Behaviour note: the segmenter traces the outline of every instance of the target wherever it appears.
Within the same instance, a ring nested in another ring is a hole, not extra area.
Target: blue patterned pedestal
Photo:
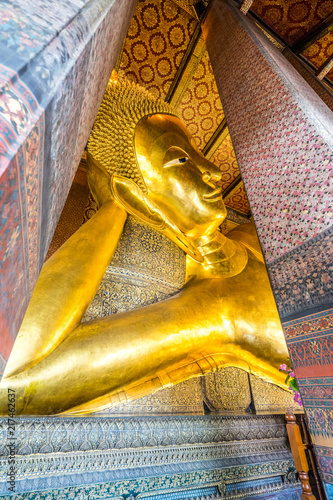
[[[329,500],[333,499],[333,485],[329,483],[323,482],[325,490],[326,495]]]
[[[283,416],[261,416],[250,415],[236,417],[214,416],[120,417],[94,418],[28,418],[16,419],[15,433],[16,439],[15,455],[16,479],[14,498],[48,500],[77,498],[102,499],[143,499],[226,498],[230,499],[255,498],[259,495],[297,493],[299,486],[295,479],[295,471],[288,444]],[[9,498],[7,478],[9,450],[8,446],[9,440],[7,419],[0,419],[0,498]]]

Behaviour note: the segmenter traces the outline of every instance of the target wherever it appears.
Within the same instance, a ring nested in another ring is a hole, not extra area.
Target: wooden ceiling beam
[[[319,80],[322,80],[329,72],[333,67],[333,52],[330,57],[324,62],[316,72],[315,74]]]
[[[303,36],[300,40],[290,47],[292,51],[296,54],[300,54],[301,53],[324,36],[333,29],[333,13],[332,13],[317,26],[313,28],[310,32]]]

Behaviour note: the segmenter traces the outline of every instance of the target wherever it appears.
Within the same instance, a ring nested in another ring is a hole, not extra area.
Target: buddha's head
[[[89,184],[93,193],[97,199],[102,199],[101,192],[107,189],[101,180],[107,174],[111,177],[130,179],[136,184],[134,191],[142,193],[142,199],[148,200],[186,236],[200,237],[216,229],[226,216],[226,211],[222,198],[221,189],[215,184],[221,177],[221,171],[203,156],[197,148],[191,135],[170,105],[153,97],[143,88],[130,82],[121,83],[111,78],[108,86],[89,140],[88,149],[90,160]]]

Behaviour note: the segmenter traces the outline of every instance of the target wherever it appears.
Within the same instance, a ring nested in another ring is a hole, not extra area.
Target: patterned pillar
[[[332,212],[333,166],[333,114],[330,110],[283,56],[265,37],[251,21],[225,0],[213,0],[203,24],[203,31],[226,118],[261,243],[292,361],[300,387],[322,475],[333,499],[333,280]]]
[[[78,0],[72,3],[65,0],[46,0],[37,3],[24,0],[3,3],[1,10],[0,71],[0,309],[0,377],[7,360],[61,212],[100,104],[109,78],[122,45],[135,5],[135,0]]]

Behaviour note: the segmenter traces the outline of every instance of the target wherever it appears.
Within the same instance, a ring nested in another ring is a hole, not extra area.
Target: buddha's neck
[[[226,237],[216,229],[214,232],[203,237],[195,239],[194,242],[204,259],[204,263],[198,266],[198,272],[197,273],[199,277],[219,277],[217,276],[230,277],[238,274],[245,268],[248,258],[247,250],[240,244]]]

